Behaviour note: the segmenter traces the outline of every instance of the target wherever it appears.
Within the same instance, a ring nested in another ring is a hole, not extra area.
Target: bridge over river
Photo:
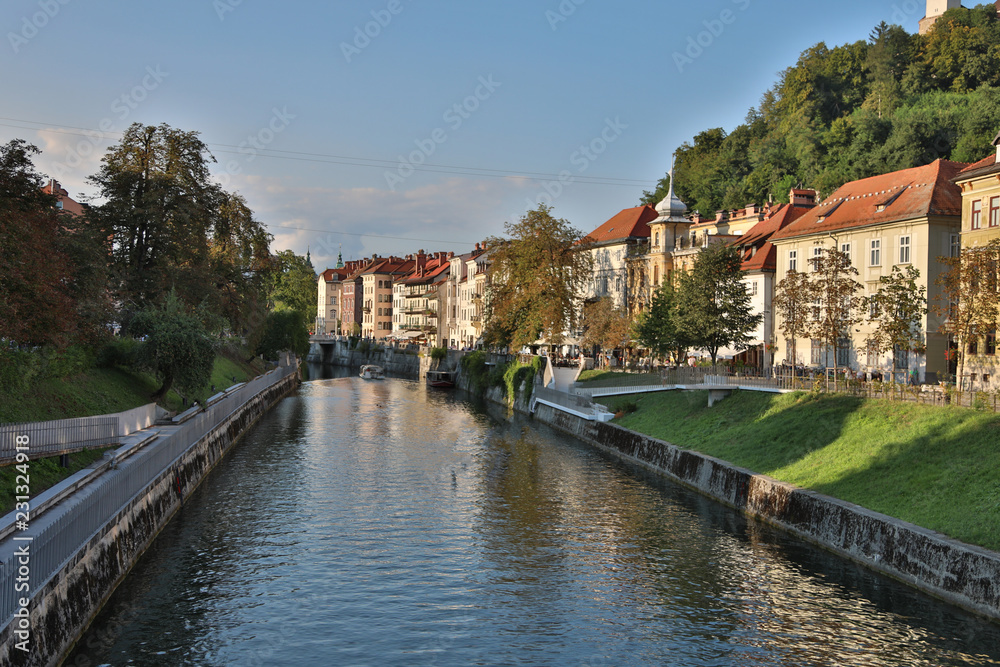
[[[409,380],[366,381],[342,377],[310,381],[276,407],[202,484],[116,592],[65,664],[206,665],[906,665],[996,664],[1000,659],[1000,628],[814,548],[654,476],[607,459],[582,444],[518,416],[507,422],[503,413]]]

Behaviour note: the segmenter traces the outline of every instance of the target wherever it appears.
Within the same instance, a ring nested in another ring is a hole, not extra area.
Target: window
[[[981,200],[974,200],[972,203],[971,228],[973,230],[977,230],[981,228],[982,208],[982,204]]]
[[[797,271],[797,250],[789,250],[788,255],[789,271]]]
[[[899,264],[906,264],[910,263],[910,235],[900,237],[899,242]]]
[[[898,346],[894,346],[894,360],[896,369],[905,371],[909,369],[909,355],[908,350],[902,349]]]
[[[756,296],[758,293],[758,285],[756,281],[752,281],[747,284],[748,290],[748,294],[751,296]]]
[[[961,247],[960,236],[959,234],[950,234],[949,251],[949,257],[956,258],[960,256]]]
[[[814,247],[813,250],[812,265],[813,271],[818,271],[819,267],[819,261],[822,255],[823,251],[823,247]]]
[[[850,347],[851,343],[849,339],[838,339],[837,360],[837,365],[846,367],[849,366],[850,360]]]
[[[881,257],[880,253],[881,247],[881,239],[872,239],[870,242],[870,259],[869,266],[875,267],[881,265]]]
[[[851,243],[841,243],[840,247],[840,251],[846,256],[848,263],[852,263],[851,247]]]
[[[873,343],[869,343],[867,347],[867,361],[866,359],[867,366],[872,367],[876,366],[878,363],[878,352],[877,348]]]
[[[815,365],[819,365],[823,363],[823,354],[824,348],[821,340],[817,339],[811,339],[811,364]]]
[[[986,334],[985,347],[984,353],[987,355],[995,355],[996,351],[996,332],[992,331]]]
[[[990,198],[989,214],[988,227],[995,227],[1000,226],[1000,196]]]
[[[978,337],[974,335],[970,338],[968,345],[968,354],[973,355],[978,354]]]
[[[817,321],[819,320],[821,316],[822,304],[821,299],[817,298],[812,301],[811,309],[811,316],[812,320]]]
[[[655,242],[654,244],[656,248],[659,248],[660,244],[660,237],[659,232],[656,232],[655,237]]]

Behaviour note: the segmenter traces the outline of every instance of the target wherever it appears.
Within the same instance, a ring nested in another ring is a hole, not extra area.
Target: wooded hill
[[[816,188],[825,197],[845,182],[925,164],[939,158],[972,163],[993,152],[992,141],[1000,130],[1000,23],[993,3],[947,11],[927,35],[910,34],[899,26],[882,23],[873,29],[868,40],[831,48],[821,42],[803,52],[797,63],[781,73],[775,86],[764,94],[758,106],[750,109],[744,122],[727,134],[721,127],[705,130],[680,147],[676,156],[676,193],[691,209],[711,217],[715,211],[769,201],[787,202],[790,188],[798,186]],[[666,194],[666,176],[655,193],[645,192],[642,203],[656,203]]]

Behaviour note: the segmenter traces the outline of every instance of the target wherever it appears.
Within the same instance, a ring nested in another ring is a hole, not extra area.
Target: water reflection
[[[275,409],[198,490],[113,597],[74,657],[119,665],[337,664],[420,665],[515,664],[634,665],[928,665],[997,664],[999,629],[787,537],[643,471],[602,457],[587,447],[522,418],[496,420],[496,410],[408,381],[368,382],[344,375],[312,381]]]

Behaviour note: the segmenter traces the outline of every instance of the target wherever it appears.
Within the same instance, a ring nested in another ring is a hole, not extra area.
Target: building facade
[[[870,296],[878,290],[880,277],[891,275],[893,266],[915,266],[919,272],[918,286],[926,288],[929,305],[940,301],[942,294],[936,280],[945,267],[936,258],[948,255],[958,241],[961,221],[961,192],[952,180],[966,164],[938,160],[930,164],[847,183],[820,204],[770,237],[776,253],[776,275],[781,277],[791,270],[801,272],[812,271],[810,260],[833,246],[847,254],[858,273],[856,280],[863,286],[859,296]],[[947,337],[941,330],[942,321],[931,309],[920,321],[920,332],[925,341],[924,352],[902,351],[895,352],[897,369],[917,371],[922,381],[932,382],[947,371]],[[893,368],[893,352],[875,352],[867,343],[873,325],[864,319],[845,333],[836,365],[856,370],[886,374]],[[775,322],[779,343],[778,362],[818,367],[833,366],[832,353],[821,340],[796,339],[796,359],[790,359],[790,341],[785,339],[780,316]]]

